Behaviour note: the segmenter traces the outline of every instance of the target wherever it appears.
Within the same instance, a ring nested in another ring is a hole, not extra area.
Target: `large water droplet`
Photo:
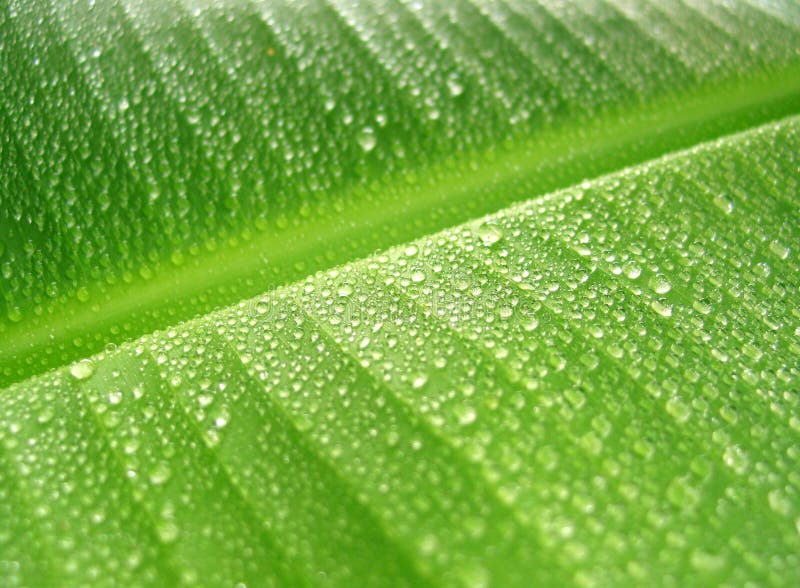
[[[89,378],[94,374],[95,366],[92,360],[88,359],[84,359],[72,365],[69,369],[70,374],[75,378],[79,380],[85,380]]]
[[[491,245],[500,241],[503,237],[503,232],[499,227],[491,223],[486,222],[481,224],[478,228],[477,232],[480,239],[485,245]]]
[[[655,292],[659,294],[664,294],[670,291],[671,285],[667,279],[663,274],[656,274],[650,278],[648,284],[651,289]]]

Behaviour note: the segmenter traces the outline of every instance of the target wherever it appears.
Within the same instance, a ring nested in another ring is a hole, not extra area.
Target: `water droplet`
[[[46,406],[38,413],[37,420],[40,424],[44,424],[48,422],[52,419],[54,415],[54,409],[50,406]]]
[[[172,543],[179,537],[180,531],[176,524],[170,520],[159,522],[156,526],[157,533],[160,539],[165,543]]]
[[[412,381],[412,387],[416,389],[423,387],[427,382],[428,378],[426,374],[418,374]]]
[[[732,203],[722,195],[716,195],[713,200],[715,206],[724,212],[724,213],[729,214],[733,211],[734,207]]]
[[[681,476],[672,480],[667,489],[667,497],[670,502],[677,507],[683,509],[690,509],[696,506],[700,499],[700,494],[697,489],[691,485],[688,478]]]
[[[417,271],[412,274],[411,278],[412,282],[417,283],[423,282],[425,279],[425,275],[422,271]]]
[[[161,485],[167,482],[171,475],[171,470],[167,462],[159,462],[150,472],[148,478],[151,484],[156,485]]]
[[[350,296],[353,292],[353,291],[352,287],[346,284],[341,286],[337,289],[337,295],[340,297],[345,297]]]
[[[742,474],[747,470],[749,460],[746,453],[738,445],[731,445],[725,448],[723,455],[723,462],[737,473]]]
[[[21,310],[17,307],[10,307],[7,312],[7,316],[10,322],[20,322],[23,317]]]
[[[469,406],[462,406],[458,408],[457,413],[458,423],[463,426],[469,425],[475,422],[477,418],[477,413],[473,407]]]
[[[792,507],[791,502],[783,493],[778,490],[773,490],[768,493],[768,502],[771,509],[776,513],[782,516],[788,516],[791,512]]]
[[[709,314],[712,310],[712,306],[710,300],[707,298],[701,298],[693,302],[693,308],[698,312],[705,315]]]
[[[499,227],[493,224],[487,222],[481,224],[478,228],[477,232],[480,239],[485,245],[491,245],[500,241],[503,237],[503,232]]]
[[[677,397],[671,397],[666,403],[666,409],[668,413],[680,423],[687,421],[691,415],[691,408],[680,399]]]
[[[715,555],[702,550],[696,549],[691,553],[691,564],[696,570],[707,572],[716,572],[722,569],[725,565],[726,561],[724,555]]]
[[[659,314],[664,317],[672,317],[672,306],[665,298],[661,298],[651,302],[651,307]]]
[[[72,365],[69,369],[71,375],[78,380],[86,380],[94,374],[95,366],[92,360],[88,359],[84,359]]]
[[[377,144],[377,140],[373,128],[368,126],[363,128],[360,132],[358,136],[358,142],[360,146],[365,152],[369,152],[373,150]]]
[[[671,285],[667,279],[663,274],[656,274],[650,278],[648,284],[651,289],[655,292],[659,294],[664,294],[670,291]]]
[[[769,246],[770,250],[781,259],[785,259],[788,258],[790,252],[789,248],[777,240],[773,240]]]
[[[463,84],[455,77],[450,77],[447,81],[448,90],[451,96],[456,97],[462,94],[464,90]]]
[[[630,262],[625,263],[623,267],[624,274],[630,279],[634,279],[638,278],[641,274],[641,269],[639,265],[632,261],[628,261]]]

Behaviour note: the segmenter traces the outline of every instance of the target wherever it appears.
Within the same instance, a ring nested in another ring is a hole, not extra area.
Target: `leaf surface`
[[[798,57],[800,13],[794,3],[482,2],[45,2],[38,0],[0,5],[0,272],[0,371],[0,586],[265,586],[796,585],[800,580],[800,445],[798,263],[800,138]]]
[[[568,185],[799,110],[800,104],[800,29],[794,4],[563,3],[223,2],[35,0],[5,3],[0,14],[3,43],[0,60],[2,282],[0,292],[0,384],[17,381],[100,350],[331,267]]]
[[[798,378],[798,269],[792,245],[797,242],[797,183],[800,119],[793,118],[549,195],[335,269],[12,387],[0,395],[3,492],[4,561],[16,562],[5,577],[28,585],[52,576],[76,585],[98,582],[129,585],[197,582],[204,585],[371,584],[411,585],[650,584],[669,577],[679,584],[795,584],[800,540]]]

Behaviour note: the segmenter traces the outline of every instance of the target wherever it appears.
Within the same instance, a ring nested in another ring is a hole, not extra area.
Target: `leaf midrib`
[[[563,188],[582,180],[589,181],[726,135],[738,133],[784,116],[800,112],[800,65],[791,65],[776,73],[708,86],[686,96],[667,95],[660,104],[648,104],[626,111],[622,108],[602,119],[570,121],[567,125],[543,130],[532,147],[520,142],[482,157],[461,156],[465,160],[483,162],[465,175],[465,170],[446,161],[412,171],[419,176],[438,178],[421,189],[408,185],[401,174],[382,185],[400,188],[391,200],[368,199],[371,188],[359,188],[345,196],[345,211],[325,210],[285,230],[272,225],[253,238],[248,229],[216,250],[192,259],[194,263],[160,272],[148,282],[100,287],[88,285],[92,300],[106,299],[98,304],[66,303],[61,316],[32,328],[24,322],[9,327],[0,345],[0,368],[44,352],[55,344],[94,334],[108,334],[112,327],[140,314],[162,315],[162,320],[150,319],[146,327],[109,342],[121,343],[298,280],[316,272],[369,255],[375,251],[445,229],[512,204]],[[174,312],[176,305],[233,283],[244,284],[248,278],[259,277],[267,265],[279,269],[280,278],[239,287],[225,299],[202,307]],[[522,178],[536,183],[538,189],[523,196],[505,196],[488,208],[480,200],[481,191],[498,189]],[[625,155],[623,166],[606,168],[595,159],[661,137],[668,146],[659,145],[644,154]],[[599,168],[591,177],[581,178],[574,173],[554,181],[536,176],[542,169],[559,171],[563,158]],[[439,219],[415,230],[407,227],[433,209],[462,205],[475,195],[476,209],[449,210],[446,222]],[[358,244],[347,255],[308,264],[311,254],[343,241]],[[405,232],[391,243],[377,243],[376,236],[390,230],[398,218],[406,222]],[[705,130],[702,125],[724,124],[726,117],[751,114],[746,125],[739,120],[729,128]],[[65,364],[52,360],[21,380],[25,380]],[[302,270],[292,267],[303,262]],[[692,143],[682,137],[688,133]]]

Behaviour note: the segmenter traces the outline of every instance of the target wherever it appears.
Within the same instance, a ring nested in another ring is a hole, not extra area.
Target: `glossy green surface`
[[[0,586],[688,586],[790,586],[800,583],[800,268],[797,261],[800,185],[800,11],[793,3],[403,3],[130,2],[54,2],[4,2],[0,16],[0,295],[0,363],[6,387],[0,391]]]
[[[576,182],[797,111],[800,105],[800,33],[797,5],[638,3],[429,2],[299,3],[225,2],[24,0],[3,3],[0,12],[0,225],[4,234],[0,265],[0,385],[17,381],[116,344],[365,255]]]

